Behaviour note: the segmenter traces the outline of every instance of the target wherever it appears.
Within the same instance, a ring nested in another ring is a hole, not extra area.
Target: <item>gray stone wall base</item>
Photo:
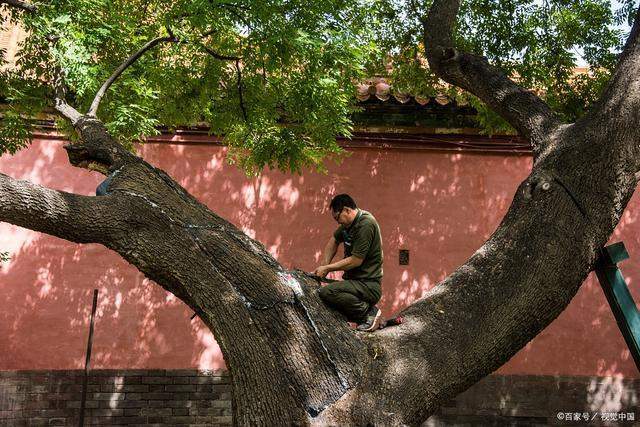
[[[445,405],[422,426],[500,426],[595,425],[618,426],[640,425],[640,380],[615,377],[593,377],[490,375]],[[195,426],[228,426],[232,424],[231,409],[231,387],[227,371],[169,370],[96,370],[90,372],[85,417],[86,425]],[[0,371],[0,426],[72,426],[78,423],[83,376],[82,370],[59,370],[55,371]]]
[[[192,370],[96,370],[89,373],[85,414],[85,425],[113,425],[228,426],[232,424],[231,409],[231,387],[227,371],[211,372]],[[69,426],[78,425],[82,392],[83,371],[0,371],[0,426]]]

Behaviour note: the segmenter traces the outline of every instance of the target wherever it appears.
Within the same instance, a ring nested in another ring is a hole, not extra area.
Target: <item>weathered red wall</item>
[[[324,244],[336,225],[325,208],[332,195],[341,192],[351,193],[362,208],[372,211],[379,221],[384,239],[385,271],[381,307],[387,316],[401,309],[435,285],[474,252],[497,225],[508,206],[518,183],[529,173],[530,157],[381,149],[351,149],[351,156],[340,165],[329,165],[329,175],[308,172],[299,177],[271,171],[256,179],[249,179],[224,161],[225,149],[217,146],[149,144],[140,149],[145,159],[167,171],[201,201],[263,243],[287,267],[314,270]],[[210,333],[198,319],[190,321],[191,312],[184,304],[141,276],[136,269],[100,245],[78,245],[6,224],[0,224],[0,250],[10,251],[12,260],[0,269],[0,369],[65,369],[83,367],[92,288],[100,289],[92,365],[96,368],[223,368],[222,355]],[[597,280],[590,276],[566,311],[498,372],[508,374],[587,375],[639,377]],[[61,190],[92,195],[102,176],[70,167],[60,141],[36,140],[31,148],[13,156],[0,156],[0,172]],[[640,200],[634,196],[612,240],[624,240],[632,256],[622,267],[636,301],[640,300],[640,250],[638,212]],[[410,266],[398,266],[398,252],[400,248],[410,250]]]

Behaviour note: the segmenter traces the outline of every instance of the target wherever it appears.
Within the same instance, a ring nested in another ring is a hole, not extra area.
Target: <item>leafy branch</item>
[[[170,36],[158,37],[150,41],[123,62],[103,84],[96,94],[89,110],[87,114],[95,117],[100,103],[104,95],[109,88],[122,73],[146,52],[160,43],[168,41],[173,42],[178,41],[172,33]]]

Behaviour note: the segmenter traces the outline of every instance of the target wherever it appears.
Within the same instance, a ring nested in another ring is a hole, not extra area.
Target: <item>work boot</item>
[[[382,315],[382,312],[375,306],[371,306],[366,314],[366,318],[364,322],[358,325],[356,329],[359,331],[370,332],[377,330],[379,328]]]

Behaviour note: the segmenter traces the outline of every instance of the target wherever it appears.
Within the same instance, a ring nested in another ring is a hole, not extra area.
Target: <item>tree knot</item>
[[[570,188],[560,177],[553,173],[540,173],[533,175],[525,182],[523,189],[523,197],[527,200],[532,199],[538,191],[547,192],[551,190],[554,186],[560,188],[568,196],[583,218],[588,217],[586,212],[575,193]]]
[[[523,195],[525,200],[529,200],[533,198],[538,191],[542,191],[546,192],[552,189],[553,176],[549,174],[539,173],[541,174],[532,175],[529,179],[525,181],[523,189]]]

